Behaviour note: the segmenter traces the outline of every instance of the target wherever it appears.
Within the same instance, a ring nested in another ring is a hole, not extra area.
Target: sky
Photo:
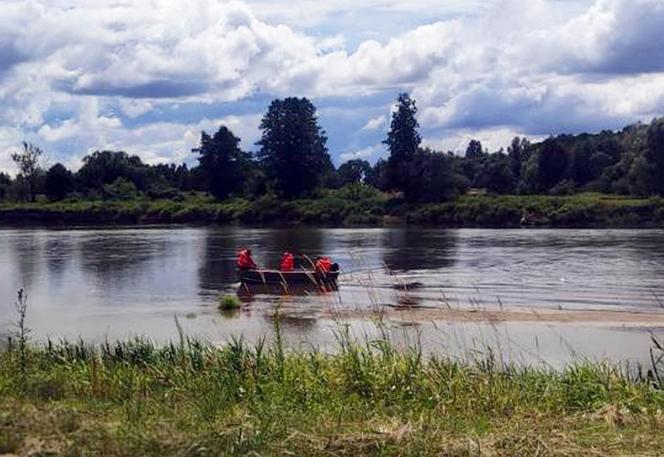
[[[614,129],[664,115],[664,0],[161,0],[0,0],[0,170],[16,172],[9,156],[26,139],[45,150],[48,165],[58,162],[77,170],[83,156],[98,149],[123,150],[148,162],[197,163],[193,152],[202,130],[213,132],[223,123],[240,137],[245,150],[255,150],[260,119],[272,99],[289,96],[307,96],[317,105],[320,124],[327,131],[329,152],[337,165],[354,157],[374,161],[387,155],[383,143],[396,96],[407,91],[416,99],[424,144],[438,150],[464,151],[469,140],[476,137],[493,152],[517,135],[537,139],[555,134]]]

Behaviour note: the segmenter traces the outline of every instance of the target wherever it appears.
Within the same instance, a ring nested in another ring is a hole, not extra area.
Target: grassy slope
[[[419,455],[472,456],[623,455],[657,455],[664,446],[663,424],[664,392],[643,381],[633,381],[612,367],[586,364],[558,373],[532,369],[501,367],[489,358],[468,366],[444,359],[422,359],[417,351],[395,352],[387,342],[375,342],[370,348],[350,345],[342,340],[338,354],[284,353],[278,344],[248,348],[237,341],[220,350],[190,340],[160,349],[141,341],[120,344],[95,351],[83,344],[29,350],[23,372],[17,350],[0,353],[0,452],[42,455],[168,456],[243,455],[398,456]]]
[[[450,226],[518,226],[525,213],[531,224],[564,227],[664,227],[664,200],[660,198],[635,198],[593,194],[582,194],[561,197],[545,196],[491,196],[487,195],[463,196],[451,202],[439,204],[409,205],[391,195],[368,189],[357,188],[328,191],[319,199],[280,201],[267,197],[251,202],[240,198],[217,203],[207,198],[193,197],[181,202],[162,200],[142,200],[109,202],[93,201],[22,204],[0,204],[0,222],[113,223],[158,223],[181,222],[218,223],[240,222],[247,223],[268,223],[281,222],[340,225],[377,225],[396,222]]]

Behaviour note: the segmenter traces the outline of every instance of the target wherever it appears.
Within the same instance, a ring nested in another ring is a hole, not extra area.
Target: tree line
[[[407,94],[400,94],[392,115],[390,127],[384,142],[390,155],[373,165],[362,159],[350,160],[335,168],[328,152],[326,133],[319,124],[315,107],[308,99],[291,97],[272,101],[260,124],[261,136],[253,152],[242,150],[238,137],[225,125],[213,133],[202,132],[199,146],[192,151],[198,158],[198,166],[167,164],[147,165],[137,156],[120,151],[96,151],[84,157],[82,166],[74,173],[58,162],[47,169],[43,165],[43,151],[35,145],[24,142],[20,151],[11,155],[19,171],[14,179],[0,172],[0,200],[34,201],[43,196],[52,201],[67,199],[132,199],[140,196],[156,199],[184,199],[186,191],[207,192],[219,200],[234,197],[254,199],[266,195],[289,199],[315,196],[320,189],[341,187],[351,184],[363,184],[385,191],[402,193],[406,202],[429,202],[444,201],[475,188],[498,194],[549,194],[558,195],[589,191],[646,196],[664,194],[664,118],[656,119],[649,124],[637,123],[616,132],[607,130],[597,134],[558,135],[533,144],[525,138],[514,138],[506,149],[490,152],[477,140],[471,140],[464,154],[436,151],[423,147],[418,125],[416,102]]]

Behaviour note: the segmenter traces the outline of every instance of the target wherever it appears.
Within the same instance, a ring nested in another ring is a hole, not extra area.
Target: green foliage
[[[250,155],[242,151],[239,146],[240,140],[225,126],[221,126],[212,137],[204,131],[201,135],[200,146],[192,151],[199,154],[200,169],[206,180],[206,187],[210,193],[218,199],[226,199],[229,195],[238,193],[242,190],[243,184],[249,175],[251,166]]]
[[[0,201],[4,200],[7,198],[11,184],[11,179],[9,175],[5,173],[1,172],[0,173]]]
[[[353,159],[355,160],[350,160],[342,164],[337,171],[340,181],[340,185],[342,186],[346,185],[366,182],[367,177],[371,174],[371,166],[367,161],[359,159]]]
[[[35,202],[38,189],[39,181],[43,172],[40,162],[43,151],[38,147],[30,143],[24,141],[22,144],[22,151],[10,154],[13,161],[14,161],[19,170],[18,178],[26,182],[29,195],[30,201]]]
[[[421,140],[418,130],[419,126],[416,116],[417,112],[416,102],[406,93],[402,93],[398,97],[396,110],[392,114],[391,124],[386,139],[383,143],[387,146],[390,155],[387,162],[387,168],[386,190],[400,190],[410,197],[411,187],[414,183],[413,178],[414,173],[411,166],[418,152]]]
[[[220,297],[219,304],[219,308],[224,311],[231,311],[235,310],[240,309],[241,303],[237,296],[227,295]]]
[[[104,187],[115,182],[119,179],[132,182],[136,188],[144,189],[145,179],[147,173],[146,168],[138,156],[130,156],[124,152],[104,151],[97,151],[83,158],[83,165],[77,173],[77,178],[80,184],[83,188],[97,191],[100,195],[106,196]]]
[[[61,164],[57,163],[48,170],[45,177],[44,190],[48,198],[52,200],[63,200],[69,193],[73,191],[75,187],[74,175]]]
[[[324,176],[333,169],[326,145],[327,138],[318,123],[315,106],[307,99],[290,97],[282,100],[274,100],[259,125],[263,135],[257,144],[260,148],[257,154],[258,159],[274,189],[281,196],[287,198],[303,197],[310,194],[321,182]]]
[[[644,376],[632,375],[617,367],[596,363],[581,363],[559,371],[503,365],[491,352],[465,363],[434,354],[425,356],[419,347],[397,349],[389,340],[353,341],[345,330],[338,332],[338,346],[330,353],[285,351],[277,323],[275,341],[270,344],[260,339],[253,347],[240,340],[232,340],[220,348],[182,335],[180,342],[157,346],[144,338],[95,346],[81,342],[48,343],[43,347],[31,347],[27,374],[20,374],[11,350],[0,350],[0,451],[22,453],[28,443],[38,443],[43,453],[54,451],[64,455],[314,455],[392,455],[469,455],[468,443],[479,442],[487,455],[536,455],[549,448],[543,455],[573,455],[590,448],[598,454],[646,455],[664,444],[661,433],[664,393]]]
[[[132,181],[120,177],[111,183],[103,186],[103,192],[106,198],[113,200],[130,200],[135,199],[138,195],[138,190]]]

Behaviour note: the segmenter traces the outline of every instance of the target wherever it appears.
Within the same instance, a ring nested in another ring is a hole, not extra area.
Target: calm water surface
[[[0,229],[0,335],[9,333],[14,316],[12,298],[18,288],[25,287],[29,295],[29,324],[36,338],[83,338],[97,341],[142,334],[159,340],[175,337],[174,315],[178,317],[187,333],[222,342],[232,335],[254,339],[272,333],[274,309],[278,306],[284,316],[284,331],[291,344],[329,345],[335,340],[332,329],[339,325],[319,316],[327,310],[363,309],[402,304],[425,307],[464,307],[519,306],[573,309],[610,309],[659,310],[664,299],[664,230],[452,230],[403,228],[371,229],[270,229],[187,227],[131,228],[37,229]],[[509,357],[557,362],[583,357],[642,360],[648,353],[649,329],[638,329],[510,323],[498,326],[462,323],[439,325],[423,323],[414,327],[389,327],[395,338],[421,338],[431,348],[457,353],[482,345],[500,346]],[[284,248],[298,253],[330,255],[346,272],[340,280],[338,292],[321,296],[310,290],[287,296],[261,293],[241,294],[245,310],[231,315],[220,314],[216,306],[220,294],[238,293],[234,264],[235,251],[242,246],[251,246],[259,264],[274,266]],[[348,322],[355,333],[371,336],[377,331],[371,323],[356,320]]]

